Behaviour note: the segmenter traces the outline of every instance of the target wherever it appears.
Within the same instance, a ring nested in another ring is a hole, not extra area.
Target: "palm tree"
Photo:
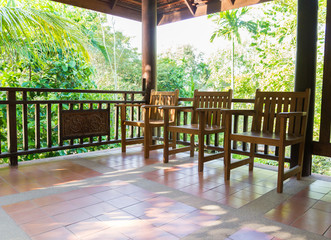
[[[234,66],[235,44],[235,40],[239,44],[241,44],[241,39],[240,30],[245,28],[248,32],[253,33],[257,33],[257,28],[258,24],[252,21],[245,21],[244,18],[245,14],[250,10],[247,8],[231,10],[214,14],[208,16],[208,18],[212,18],[213,21],[218,25],[218,29],[214,31],[210,39],[212,43],[216,37],[224,37],[228,40],[232,42],[232,54],[231,58],[232,62],[231,71],[231,89],[235,90],[234,89]]]
[[[48,52],[61,50],[64,53],[69,53],[73,51],[80,51],[87,59],[89,58],[86,46],[87,41],[86,39],[77,26],[70,21],[54,14],[45,7],[41,10],[34,9],[27,6],[16,6],[15,0],[10,0],[6,3],[0,1],[0,52],[14,59],[18,57],[25,57],[29,59],[33,58],[39,60],[41,55]]]

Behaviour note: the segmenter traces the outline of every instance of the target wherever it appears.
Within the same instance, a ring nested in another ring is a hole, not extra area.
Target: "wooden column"
[[[331,105],[331,52],[331,0],[327,0],[327,5],[326,30],[325,37],[324,64],[323,82],[322,95],[321,118],[320,130],[319,141],[321,144],[325,144],[325,147],[330,144],[331,122],[331,113],[330,109]]]
[[[142,60],[142,77],[146,82],[146,91],[147,93],[145,97],[146,102],[149,102],[150,91],[156,87],[156,62],[157,58],[156,51],[156,41],[157,19],[157,0],[142,0]]]
[[[311,174],[312,154],[312,143],[313,133],[314,111],[315,95],[316,75],[316,66],[317,44],[317,35],[318,13],[318,0],[298,0],[297,36],[296,68],[295,71],[295,91],[303,91],[307,88],[311,88],[311,95],[307,128],[303,168],[303,176],[307,176]],[[292,147],[292,155],[293,159],[297,159],[297,147]],[[292,167],[295,161],[290,163]]]

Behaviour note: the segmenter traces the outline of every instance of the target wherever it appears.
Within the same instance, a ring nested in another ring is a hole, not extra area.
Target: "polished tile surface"
[[[2,239],[33,239],[37,240],[80,239],[182,239],[189,239],[266,240],[289,239],[298,240],[331,239],[331,182],[319,180],[309,177],[302,180],[290,179],[285,182],[283,195],[275,192],[277,172],[263,168],[255,167],[253,172],[249,173],[247,166],[234,169],[229,182],[224,182],[222,159],[206,163],[204,173],[198,173],[197,158],[191,158],[186,154],[176,154],[167,165],[162,163],[162,151],[152,151],[149,159],[144,159],[141,147],[129,147],[127,153],[121,153],[119,149],[68,157],[63,160],[57,158],[51,161],[23,164],[16,168],[0,167],[0,229]]]

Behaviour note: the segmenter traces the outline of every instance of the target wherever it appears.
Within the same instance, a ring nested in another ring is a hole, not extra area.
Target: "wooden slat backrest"
[[[255,103],[254,107],[256,114],[253,118],[252,131],[261,131],[267,133],[279,133],[280,129],[280,119],[278,116],[279,112],[308,112],[310,91],[308,88],[305,92],[262,92],[258,90],[256,92]],[[306,124],[307,118],[295,117],[290,117],[288,125],[287,133],[298,135],[302,135],[304,131]]]
[[[178,105],[179,91],[178,89],[172,92],[164,92],[152,90],[151,92],[150,101],[150,105],[176,106]],[[163,118],[163,111],[159,109],[155,108],[152,108],[150,112],[150,119],[153,120],[162,120]],[[170,120],[173,121],[175,120],[175,110],[170,110],[169,117],[170,115]]]
[[[198,123],[198,112],[195,110],[198,108],[218,108],[229,109],[231,108],[232,94],[232,90],[230,90],[226,92],[218,92],[202,91],[194,90],[193,109],[192,124]],[[209,125],[218,125],[218,127],[221,123],[223,127],[224,123],[224,119],[225,120],[221,115],[219,111],[211,111],[213,112],[208,112],[206,116],[206,124]]]

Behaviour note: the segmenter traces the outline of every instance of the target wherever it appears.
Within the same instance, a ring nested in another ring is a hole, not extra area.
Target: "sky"
[[[179,46],[190,44],[199,51],[204,53],[207,57],[209,56],[218,49],[222,48],[225,44],[229,44],[225,41],[220,39],[215,39],[213,43],[210,43],[210,38],[217,26],[206,16],[202,16],[200,17],[194,18],[164,25],[158,26],[157,31],[157,50],[158,54],[166,51],[169,49],[175,49]],[[142,26],[140,22],[114,16],[108,15],[110,19],[114,18],[116,31],[120,31],[124,33],[124,35],[132,37],[131,43],[133,47],[138,48],[138,51],[141,52],[142,40]]]

